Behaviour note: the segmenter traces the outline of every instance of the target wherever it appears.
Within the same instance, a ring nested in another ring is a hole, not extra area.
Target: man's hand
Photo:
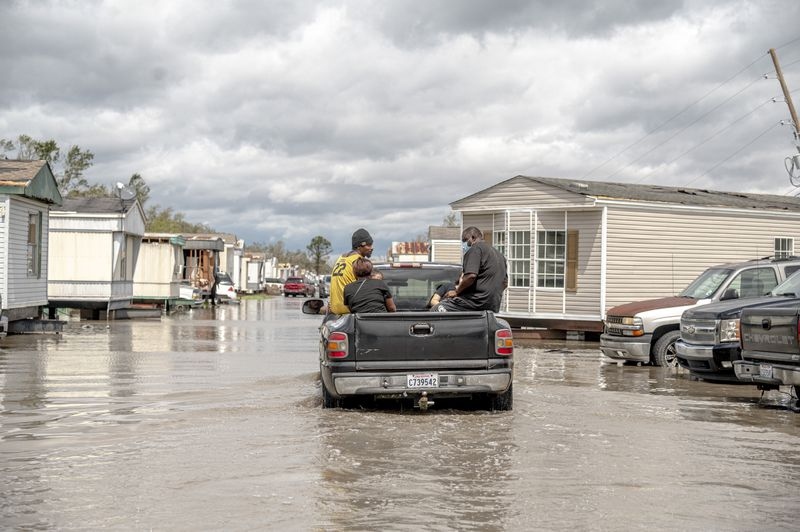
[[[457,294],[456,290],[449,290],[444,294],[444,298],[450,298],[457,297],[458,294]]]

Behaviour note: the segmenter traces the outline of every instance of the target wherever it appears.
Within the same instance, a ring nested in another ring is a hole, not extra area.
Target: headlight
[[[642,319],[637,317],[622,317],[620,318],[615,318],[616,322],[606,321],[606,331],[626,336],[642,336],[644,333],[643,328]]]
[[[738,342],[740,338],[740,319],[731,319],[729,320],[720,320],[719,331],[720,342]]]

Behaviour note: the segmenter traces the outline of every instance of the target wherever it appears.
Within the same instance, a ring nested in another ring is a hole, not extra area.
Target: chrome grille
[[[717,343],[717,320],[682,320],[680,332],[683,340],[690,343],[697,344],[713,345]]]

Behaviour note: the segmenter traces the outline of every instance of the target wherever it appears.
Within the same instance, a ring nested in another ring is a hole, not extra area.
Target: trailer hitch
[[[434,405],[436,402],[429,400],[427,396],[427,392],[422,392],[420,398],[419,398],[415,407],[420,409],[422,411],[426,411],[429,407]]]

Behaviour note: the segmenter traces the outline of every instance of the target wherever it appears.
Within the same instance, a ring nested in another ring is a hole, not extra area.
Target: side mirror
[[[724,293],[720,299],[721,301],[723,300],[738,299],[739,295],[736,289],[727,289]]]
[[[327,313],[327,308],[323,299],[308,299],[303,303],[302,308],[302,313],[314,315],[325,314]]]

